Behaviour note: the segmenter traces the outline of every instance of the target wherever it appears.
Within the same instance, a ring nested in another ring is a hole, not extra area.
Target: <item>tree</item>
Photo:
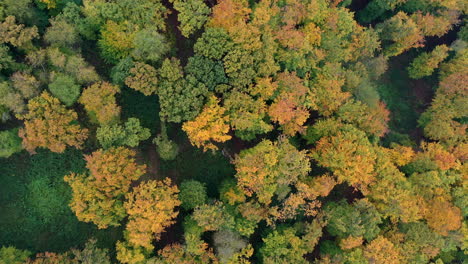
[[[16,18],[13,16],[7,16],[4,21],[0,25],[0,44],[6,43],[10,44],[15,47],[30,49],[32,46],[31,40],[39,36],[37,27],[35,26],[29,28],[25,28],[25,26],[16,24]]]
[[[12,129],[10,130],[0,131],[0,158],[7,158],[9,157],[15,153],[19,152],[23,149],[22,145],[22,141],[20,137],[18,135],[18,129]]]
[[[131,53],[132,56],[135,60],[156,63],[160,62],[165,54],[167,54],[170,50],[170,46],[164,35],[159,33],[153,29],[146,28],[137,32],[133,41],[134,48]]]
[[[232,40],[224,29],[220,28],[214,28],[208,27],[203,33],[200,38],[198,38],[196,44],[195,42],[194,49],[195,53],[203,56],[209,58],[216,60],[220,60],[232,49],[233,45]]]
[[[8,109],[8,111],[13,111],[16,115],[24,113],[26,107],[25,104],[23,96],[12,88],[10,83],[5,81],[6,82],[0,82],[0,104]]]
[[[432,228],[438,233],[442,235],[447,236],[449,231],[454,231],[460,229],[462,223],[462,219],[461,210],[448,201],[442,197],[437,197],[429,202],[428,207],[426,213],[427,224]]]
[[[232,223],[233,219],[229,214],[227,214],[225,205],[221,202],[218,201],[213,204],[204,204],[195,208],[192,216],[198,225],[198,226],[202,227],[204,231],[216,231],[221,229],[225,227],[229,227]]]
[[[115,64],[119,60],[129,56],[131,52],[135,47],[134,42],[135,35],[137,31],[137,27],[127,21],[126,22],[116,23],[115,21],[109,20],[101,29],[101,39],[99,39],[98,43],[102,53],[102,56],[108,61]]]
[[[231,139],[231,136],[226,134],[229,132],[229,116],[225,114],[225,109],[219,105],[219,101],[213,95],[207,104],[199,115],[192,121],[188,121],[183,124],[182,128],[187,134],[192,145],[203,148],[204,151],[209,150],[216,150],[219,148],[212,142],[221,143]]]
[[[230,124],[236,135],[243,140],[253,140],[257,134],[263,134],[272,130],[274,127],[266,122],[267,110],[267,105],[262,99],[255,99],[251,96],[245,93],[233,91],[227,97],[224,101],[224,105],[230,117]]]
[[[311,101],[310,104],[312,109],[318,111],[322,115],[327,117],[333,114],[350,96],[349,92],[344,92],[340,89],[344,84],[344,80],[335,78],[328,78],[323,75],[319,75],[316,80],[314,84],[311,88],[311,94],[309,97]]]
[[[141,92],[145,95],[148,96],[156,93],[158,85],[157,73],[156,69],[149,65],[144,63],[136,62],[133,68],[130,69],[129,76],[125,80],[125,84],[129,87],[136,90]]]
[[[270,117],[281,125],[284,132],[287,135],[293,136],[297,132],[304,132],[304,127],[302,126],[310,115],[304,104],[308,89],[303,84],[303,80],[296,76],[296,73],[286,73],[288,72],[278,74],[278,94],[274,101],[270,106],[268,112]]]
[[[422,53],[415,58],[408,68],[408,71],[410,78],[419,79],[426,76],[430,76],[433,72],[439,65],[448,55],[449,48],[445,45],[440,45],[436,47],[429,53]]]
[[[40,88],[39,90],[40,83],[34,76],[24,72],[14,72],[10,78],[13,88],[21,93],[22,97],[28,99],[38,96],[40,92]]]
[[[71,252],[74,256],[74,258],[78,263],[87,264],[111,264],[110,259],[108,255],[108,249],[101,249],[97,247],[97,240],[95,239],[90,239],[85,245],[85,247],[81,250],[76,249],[72,249]]]
[[[295,232],[293,228],[283,228],[285,229],[275,230],[267,235],[263,240],[263,246],[261,247],[259,252],[264,264],[285,263],[308,263],[303,257],[311,248],[307,249],[304,244],[300,237],[296,236]]]
[[[51,93],[67,106],[71,106],[77,101],[81,91],[80,86],[76,84],[75,80],[71,76],[59,73],[52,76],[52,81],[48,86]]]
[[[106,228],[109,226],[118,226],[120,221],[127,215],[122,200],[130,188],[131,183],[139,178],[145,173],[146,166],[137,164],[134,157],[136,152],[120,147],[106,150],[99,150],[85,157],[89,173],[81,174],[70,174],[63,179],[69,183],[72,189],[72,199],[70,206],[77,216],[80,221],[95,223],[100,228]]]
[[[174,9],[178,11],[178,19],[180,23],[179,28],[183,36],[188,38],[196,31],[202,28],[205,23],[208,19],[208,15],[210,14],[210,8],[201,0],[194,0],[190,1],[182,0],[171,0],[174,6]]]
[[[84,107],[90,117],[91,121],[101,124],[111,124],[117,121],[120,115],[120,107],[116,103],[115,94],[121,91],[118,87],[107,82],[99,82],[90,86],[83,91],[79,101]]]
[[[16,249],[16,248],[11,246],[7,247],[3,246],[0,249],[0,264],[22,264],[26,262],[31,253],[29,251]]]
[[[180,191],[179,198],[181,202],[181,207],[186,210],[190,210],[202,205],[206,203],[207,199],[206,188],[204,184],[198,181],[194,180],[184,180],[180,186]]]
[[[364,250],[364,255],[369,262],[370,263],[395,264],[401,263],[402,259],[401,254],[398,248],[391,242],[383,236],[379,236],[368,244]]]
[[[423,43],[424,38],[421,31],[418,26],[406,13],[402,12],[398,12],[397,14],[382,23],[378,24],[376,28],[379,33],[381,38],[384,42],[389,44],[384,48],[384,54],[387,56],[396,56],[411,48],[415,48],[423,46],[422,41]]]
[[[39,97],[34,98],[29,101],[27,106],[28,110],[26,114],[17,116],[24,121],[24,128],[19,129],[19,135],[23,140],[23,145],[25,149],[31,153],[34,153],[37,147],[41,147],[48,148],[52,151],[62,153],[67,146],[73,146],[80,149],[88,135],[88,130],[80,127],[80,125],[76,124],[77,114],[73,110],[69,110],[60,104],[59,100],[53,97],[44,91]]]
[[[150,130],[141,126],[139,119],[135,118],[129,118],[124,125],[117,124],[111,125],[105,125],[97,129],[96,136],[99,142],[104,149],[107,149],[111,147],[123,146],[136,147],[142,141],[148,139],[151,135]]]
[[[196,55],[189,58],[186,66],[185,67],[185,72],[188,74],[193,75],[196,79],[204,84],[210,91],[214,91],[216,86],[220,84],[225,84],[229,82],[225,74],[223,66],[221,62],[213,60],[203,56]]]
[[[213,238],[214,242],[214,246],[216,250],[216,254],[219,259],[221,263],[229,263],[228,261],[233,258],[236,254],[240,253],[243,249],[247,247],[247,241],[240,236],[239,234],[229,230],[221,230],[214,233]]]
[[[358,101],[350,100],[338,108],[337,114],[340,120],[344,123],[349,123],[370,135],[373,135],[377,137],[381,137],[385,135],[388,131],[388,127],[387,123],[390,118],[390,111],[386,109],[385,104],[381,102],[375,107],[371,107]]]
[[[159,80],[158,95],[161,109],[160,114],[161,119],[171,122],[178,123],[195,118],[203,107],[205,97],[208,92],[207,88],[202,82],[197,81],[195,77],[189,75],[184,79],[183,72],[178,59],[173,58],[171,59],[166,59],[159,70],[160,79]]]
[[[332,132],[332,135],[323,137],[316,143],[316,147],[312,153],[312,157],[322,166],[331,170],[338,179],[339,183],[345,181],[365,192],[368,184],[373,183],[375,176],[374,168],[376,156],[373,150],[373,148],[366,136],[365,133],[351,126],[347,125],[337,132]]]
[[[254,147],[249,149],[243,150],[235,159],[234,163],[236,170],[237,185],[249,197],[255,195],[259,202],[265,205],[269,205],[274,195],[284,187],[296,183],[298,179],[306,176],[310,170],[310,163],[305,151],[299,151],[285,139],[281,139],[277,142],[272,142],[268,140],[264,140]]]
[[[74,26],[63,19],[51,19],[50,22],[52,26],[48,27],[44,36],[45,41],[50,44],[63,47],[68,47],[72,46],[78,42],[79,38],[78,32],[76,31]]]
[[[127,194],[127,201],[123,204],[129,216],[129,221],[126,227],[127,238],[130,243],[135,246],[140,246],[150,250],[153,249],[152,240],[159,239],[160,235],[166,228],[175,223],[174,219],[178,216],[178,212],[174,209],[181,204],[177,196],[179,189],[175,186],[171,186],[171,180],[167,178],[163,181],[151,181],[145,182],[134,188],[132,192]]]
[[[166,134],[162,133],[153,139],[153,143],[156,145],[156,149],[160,157],[164,160],[174,160],[177,156],[179,152],[179,148],[177,144],[173,141],[168,138]]]
[[[219,263],[212,251],[213,250],[207,250],[205,245],[203,249],[202,253],[198,255],[194,254],[188,252],[185,247],[179,244],[171,244],[166,246],[162,249],[158,251],[158,256],[154,259],[149,260],[147,264],[175,264],[173,263],[182,264],[212,264]]]
[[[380,231],[378,225],[382,223],[381,216],[373,205],[373,204],[363,198],[352,205],[348,205],[344,200],[338,203],[330,202],[325,206],[324,211],[328,218],[327,230],[332,235],[337,236],[342,239],[350,237],[356,238],[360,237],[370,241],[376,237]]]

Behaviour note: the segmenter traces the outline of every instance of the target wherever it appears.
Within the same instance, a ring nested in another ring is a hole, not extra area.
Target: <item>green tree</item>
[[[131,54],[134,59],[140,61],[145,61],[153,63],[157,63],[161,61],[164,55],[170,51],[170,46],[168,42],[164,36],[153,29],[146,28],[137,32],[133,41],[134,48]]]
[[[75,82],[74,78],[68,75],[57,73],[52,76],[52,81],[48,87],[51,93],[67,106],[72,106],[77,100],[80,95],[81,89],[79,85]]]
[[[68,47],[72,46],[78,42],[79,38],[78,32],[76,31],[74,26],[63,19],[50,19],[51,26],[47,28],[45,35],[44,33],[44,38],[46,42],[52,45],[55,45],[63,47]]]
[[[214,28],[208,27],[203,33],[201,37],[197,39],[197,41],[194,46],[195,53],[211,59],[218,60],[222,59],[233,47],[233,44],[231,39],[225,30],[221,28]]]
[[[282,263],[308,263],[303,257],[308,251],[313,249],[307,249],[304,243],[300,237],[296,236],[294,228],[284,228],[279,230],[275,230],[267,235],[263,240],[263,244],[259,252],[262,259],[263,263],[267,264]]]
[[[205,23],[208,19],[208,15],[210,14],[210,8],[201,0],[189,0],[191,1],[183,0],[170,0],[173,2],[174,8],[179,12],[178,17],[180,24],[179,28],[183,36],[187,37],[187,38],[198,30],[202,28]]]
[[[23,149],[22,144],[22,140],[18,135],[18,129],[10,129],[12,130],[8,130],[2,131],[0,133],[0,157],[4,158],[8,158],[9,157],[15,153],[19,152]]]
[[[207,199],[206,188],[204,184],[198,181],[194,180],[187,180],[182,182],[180,186],[180,191],[179,198],[181,201],[181,207],[186,210],[190,210],[202,205],[206,203]]]
[[[412,61],[408,69],[407,67],[410,78],[419,79],[423,77],[430,76],[443,60],[449,55],[448,52],[451,49],[444,45],[439,45],[434,48],[430,53],[422,53]]]
[[[337,236],[342,239],[349,237],[347,236],[358,237],[364,237],[367,241],[371,241],[373,239],[379,234],[380,230],[378,225],[382,223],[381,216],[373,205],[368,201],[364,199],[355,202],[351,205],[345,201],[341,201],[337,203],[333,202],[327,203],[324,209],[328,219],[327,229],[330,234],[334,236]]]
[[[25,263],[28,258],[31,254],[29,251],[16,249],[16,248],[11,246],[7,247],[3,246],[0,249],[0,264],[21,264]]]
[[[149,128],[145,128],[140,125],[140,121],[136,118],[130,118],[122,125],[118,124],[110,125],[105,125],[97,129],[96,136],[101,146],[105,149],[112,147],[125,146],[134,147],[138,146],[139,142],[147,139],[151,136]]]

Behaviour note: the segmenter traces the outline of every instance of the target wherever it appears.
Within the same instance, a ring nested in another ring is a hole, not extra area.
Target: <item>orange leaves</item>
[[[374,169],[376,155],[371,145],[366,136],[363,132],[358,130],[353,127],[349,127],[346,131],[338,131],[335,135],[324,137],[318,141],[312,155],[318,161],[320,165],[329,168],[337,177],[339,181],[346,181],[350,184],[361,189],[361,191],[366,191],[366,186],[374,181],[375,174]]]
[[[398,248],[391,242],[383,236],[379,236],[367,245],[364,251],[364,255],[369,262],[369,263],[390,264],[398,264],[402,263],[402,257],[400,252]]]
[[[199,115],[192,121],[188,121],[183,124],[182,128],[187,134],[192,145],[203,148],[204,151],[209,150],[217,150],[218,147],[212,143],[217,142],[221,143],[231,139],[231,136],[226,134],[229,132],[229,116],[225,115],[225,109],[218,104],[218,100],[216,97],[212,96],[207,104]]]
[[[146,165],[138,165],[134,157],[136,153],[132,150],[122,147],[117,148],[113,148],[106,150],[98,150],[90,155],[84,156],[87,163],[86,167],[89,169],[90,173],[95,180],[95,183],[99,190],[109,197],[113,197],[125,194],[129,189],[131,182],[136,180],[145,173]]]
[[[39,96],[29,101],[28,106],[28,113],[18,117],[24,120],[25,127],[19,130],[19,136],[23,138],[23,145],[30,153],[34,153],[37,147],[49,148],[52,152],[63,152],[67,146],[73,146],[80,149],[88,135],[88,129],[83,129],[76,123],[77,115],[73,110],[69,110],[60,104],[59,100],[48,93],[44,92]]]
[[[432,228],[438,233],[442,235],[447,236],[449,231],[459,230],[462,224],[462,219],[461,210],[448,201],[442,197],[437,197],[432,200],[428,202],[427,208],[425,216],[428,225]]]
[[[115,121],[119,118],[120,114],[120,107],[116,103],[115,94],[121,91],[120,90],[119,87],[111,84],[107,82],[100,82],[92,85],[84,90],[79,100],[80,103],[84,105],[85,109],[93,122],[97,122],[101,124],[107,124],[111,123]]]
[[[332,115],[351,95],[350,93],[341,91],[341,87],[345,84],[343,79],[327,79],[324,75],[318,76],[315,84],[312,88],[310,97],[311,103],[311,108],[318,111],[321,115],[328,116]]]
[[[167,178],[163,181],[150,181],[142,183],[127,195],[127,201],[124,206],[129,216],[129,221],[126,228],[128,241],[135,246],[140,246],[150,250],[153,249],[152,240],[159,239],[161,233],[169,226],[176,222],[174,220],[179,213],[174,209],[182,203],[176,198],[179,191],[177,186],[171,186],[171,180]]]
[[[135,152],[125,148],[120,147],[111,149],[105,151],[101,150],[95,152],[85,157],[87,163],[87,167],[90,171],[89,175],[85,174],[80,175],[72,174],[65,177],[64,180],[69,183],[72,189],[72,199],[70,206],[77,216],[80,221],[95,223],[99,228],[106,228],[109,226],[118,226],[120,221],[126,216],[126,213],[121,200],[124,194],[128,192],[131,182],[137,179],[145,173],[146,165],[137,165],[134,158]]]
[[[309,112],[304,105],[308,88],[303,84],[303,80],[301,78],[297,77],[295,73],[284,72],[279,74],[277,79],[279,93],[272,104],[269,109],[269,115],[271,116],[272,120],[278,122],[282,127],[285,134],[292,136],[298,132],[302,133],[305,129],[303,125],[309,116]]]

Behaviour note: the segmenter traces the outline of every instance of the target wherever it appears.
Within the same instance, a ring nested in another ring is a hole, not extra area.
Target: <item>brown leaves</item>
[[[119,118],[121,109],[116,103],[115,94],[121,91],[120,90],[119,87],[111,84],[107,82],[99,82],[90,86],[84,90],[79,100],[80,103],[83,104],[90,117],[93,122],[97,122],[101,124],[108,124],[114,122]]]

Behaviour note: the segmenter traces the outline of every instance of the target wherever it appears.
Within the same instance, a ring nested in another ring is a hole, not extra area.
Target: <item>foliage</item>
[[[99,150],[85,157],[89,173],[79,174],[73,173],[64,177],[66,182],[70,184],[73,194],[72,200],[70,206],[77,216],[80,221],[95,223],[101,229],[110,226],[119,226],[120,222],[127,214],[123,204],[122,199],[130,188],[131,183],[145,173],[146,166],[136,164],[134,157],[136,152],[120,147],[103,151]]]
[[[169,53],[170,46],[164,35],[160,34],[156,30],[148,29],[144,29],[136,33],[133,42],[134,48],[131,53],[132,57],[136,60],[141,61],[146,61],[154,63],[160,62],[165,54]]]
[[[90,86],[84,90],[79,100],[80,103],[83,104],[85,109],[90,117],[91,121],[104,125],[113,123],[117,121],[120,115],[121,110],[116,101],[115,96],[120,90],[118,87],[107,82],[99,82]]]
[[[260,253],[264,264],[265,263],[308,263],[303,257],[307,252],[303,242],[300,238],[295,235],[294,229],[290,228],[286,228],[279,231],[275,230],[269,234],[263,239],[264,245],[260,249]]]
[[[222,143],[232,138],[228,135],[229,129],[229,116],[224,114],[226,111],[223,107],[219,106],[219,103],[215,97],[211,97],[209,101],[200,114],[192,121],[188,121],[183,124],[182,128],[187,134],[192,145],[203,148],[204,151],[209,150],[216,150],[219,148],[213,143]]]
[[[27,260],[29,255],[30,255],[30,252],[17,249],[13,247],[8,247],[2,246],[2,248],[0,248],[0,264],[22,264]]]
[[[131,68],[129,72],[130,74],[125,80],[125,84],[131,88],[141,92],[145,95],[150,95],[156,93],[157,89],[157,84],[158,82],[156,69],[151,66],[147,64],[136,62],[133,68]]]
[[[179,198],[181,202],[181,207],[186,210],[190,210],[202,205],[206,203],[207,199],[206,188],[203,184],[195,180],[187,180],[182,182],[180,186],[180,191]]]
[[[87,129],[81,128],[79,124],[76,124],[77,115],[73,110],[69,110],[60,104],[59,100],[53,97],[44,91],[40,96],[30,100],[27,107],[29,111],[25,114],[19,116],[24,122],[25,127],[19,130],[19,135],[23,140],[23,145],[26,150],[34,154],[36,147],[48,148],[54,152],[63,152],[67,146],[73,146],[77,148],[81,147],[87,137]]]
[[[122,146],[136,147],[142,141],[148,139],[151,135],[149,129],[145,128],[140,125],[140,121],[136,118],[130,118],[122,125],[117,124],[111,125],[105,125],[97,129],[96,136],[101,145],[105,150],[113,146],[115,147]]]
[[[430,76],[433,72],[438,66],[448,55],[449,48],[445,45],[441,45],[436,47],[431,53],[424,53],[420,54],[417,58],[415,58],[408,68],[409,76],[414,79],[418,79],[426,76]]]
[[[171,186],[171,180],[167,178],[163,181],[151,181],[145,182],[134,188],[132,192],[126,195],[127,199],[124,206],[129,216],[129,221],[126,227],[126,235],[129,243],[136,247],[143,247],[150,250],[153,249],[152,240],[154,239],[159,240],[160,234],[168,227],[175,223],[173,219],[177,217],[178,213],[174,208],[181,204],[177,196],[179,191],[177,186]]]
[[[14,154],[15,153],[19,152],[23,149],[22,145],[22,141],[20,137],[18,135],[18,129],[10,129],[12,130],[8,130],[2,131],[0,133],[0,158],[7,158]]]
[[[51,93],[63,103],[67,106],[71,106],[77,101],[80,94],[80,86],[76,84],[74,80],[71,76],[60,74],[54,74],[52,82],[50,83],[48,87]]]

